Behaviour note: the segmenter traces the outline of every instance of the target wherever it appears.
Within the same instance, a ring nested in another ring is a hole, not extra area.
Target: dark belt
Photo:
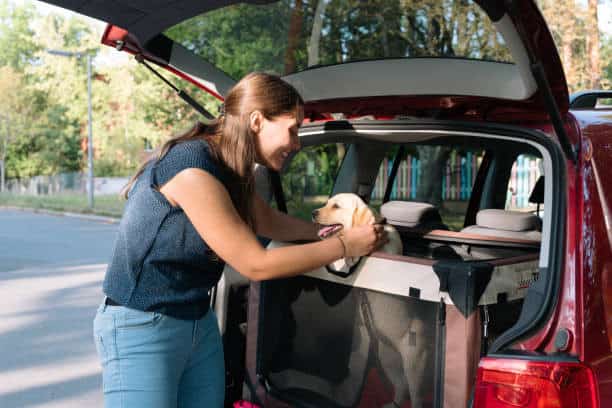
[[[105,305],[116,306],[121,306],[121,304],[106,296]]]

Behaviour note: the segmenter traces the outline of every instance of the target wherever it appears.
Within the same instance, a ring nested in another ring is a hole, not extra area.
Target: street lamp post
[[[92,123],[92,109],[91,86],[91,77],[92,75],[91,70],[92,58],[90,54],[86,52],[75,52],[59,50],[54,50],[48,49],[46,53],[66,57],[75,57],[79,59],[86,55],[87,71],[87,82],[88,104],[88,165],[87,180],[88,202],[89,209],[93,209],[94,205],[94,181],[93,158],[93,146]]]

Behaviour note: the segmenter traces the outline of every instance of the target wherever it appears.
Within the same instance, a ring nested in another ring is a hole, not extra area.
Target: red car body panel
[[[580,336],[584,341],[580,356],[582,360],[593,368],[599,385],[599,392],[602,406],[612,406],[612,225],[612,169],[607,166],[612,166],[612,110],[574,111],[581,131],[581,166],[579,174],[580,185],[578,197],[580,210],[576,217],[577,239],[575,243],[579,256],[577,264],[577,274],[581,289],[577,297],[580,302],[581,331]]]
[[[612,110],[579,110],[568,113],[566,130],[573,144],[580,147],[577,166],[568,161],[566,186],[567,208],[564,270],[558,302],[548,323],[531,337],[515,345],[519,349],[553,354],[557,351],[554,342],[556,333],[563,329],[570,330],[572,340],[567,351],[592,368],[599,388],[599,396],[601,407],[612,406],[612,209],[612,170],[608,166],[612,165]],[[550,125],[534,126],[550,134]]]

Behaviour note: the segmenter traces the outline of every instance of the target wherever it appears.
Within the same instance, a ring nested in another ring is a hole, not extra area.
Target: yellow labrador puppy
[[[426,344],[428,340],[427,328],[420,316],[423,312],[419,310],[419,304],[409,304],[394,296],[371,295],[366,290],[365,295],[368,302],[374,328],[382,337],[389,341],[379,343],[379,357],[401,354],[401,367],[391,367],[395,364],[385,365],[385,375],[393,384],[395,392],[394,401],[387,406],[396,408],[409,399],[411,408],[421,408],[423,404],[423,392],[429,349]],[[347,229],[359,225],[379,223],[385,220],[372,209],[356,194],[343,193],[331,197],[325,206],[313,211],[312,216],[314,221],[324,226],[319,233],[321,238],[331,237],[342,229]],[[389,241],[380,251],[401,255],[403,248],[399,234],[393,226],[384,223],[384,229],[388,235]],[[332,266],[337,270],[346,271],[357,262],[358,258],[349,258],[335,262]],[[394,351],[386,351],[389,344]]]
[[[319,232],[320,238],[326,238],[331,236],[343,229],[347,229],[356,226],[380,223],[385,220],[366,204],[358,195],[350,193],[342,193],[334,196],[329,199],[324,207],[317,209],[312,212],[312,216],[314,221],[324,226]],[[403,249],[401,240],[399,234],[395,228],[388,224],[383,224],[389,240],[380,250],[387,253],[401,255]],[[347,266],[352,266],[358,259],[349,258],[345,260]]]

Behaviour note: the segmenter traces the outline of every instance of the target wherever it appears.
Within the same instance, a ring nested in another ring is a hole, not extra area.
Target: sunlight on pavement
[[[101,371],[93,343],[92,324],[96,309],[102,299],[101,284],[106,266],[102,264],[80,266],[27,268],[0,274],[0,288],[3,294],[0,299],[0,348],[2,355],[0,359],[0,407],[95,407],[102,406]]]

